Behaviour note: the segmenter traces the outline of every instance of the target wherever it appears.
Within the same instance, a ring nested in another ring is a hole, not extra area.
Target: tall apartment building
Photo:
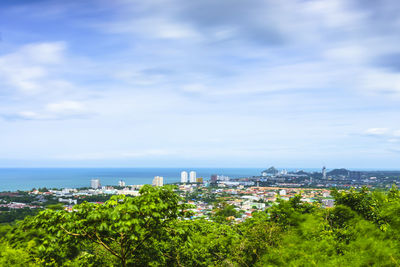
[[[188,173],[186,171],[182,171],[181,174],[181,183],[187,183],[188,181]]]
[[[96,189],[100,188],[101,187],[100,180],[98,179],[91,179],[91,188]]]
[[[153,180],[153,181],[152,185],[155,186],[163,186],[163,177],[161,176],[155,176]]]
[[[196,172],[194,171],[190,171],[189,176],[190,183],[196,183]]]

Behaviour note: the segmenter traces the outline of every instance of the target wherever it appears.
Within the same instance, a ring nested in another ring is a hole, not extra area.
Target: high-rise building
[[[327,175],[326,168],[327,167],[323,166],[322,171],[322,178],[325,179],[326,179]]]
[[[163,177],[161,176],[155,176],[153,180],[153,181],[152,185],[155,186],[163,186]]]
[[[218,175],[214,174],[212,175],[211,176],[211,183],[216,183],[218,179]]]
[[[120,180],[118,184],[120,187],[124,187],[125,185],[125,181],[121,180]]]
[[[96,189],[100,188],[101,187],[100,180],[98,179],[91,179],[91,188]]]
[[[188,173],[186,171],[182,171],[181,174],[181,183],[187,183],[188,181]]]
[[[196,172],[194,171],[190,171],[189,175],[190,181],[190,183],[195,183],[196,181]]]

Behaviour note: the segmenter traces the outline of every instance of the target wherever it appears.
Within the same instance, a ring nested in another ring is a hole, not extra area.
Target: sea
[[[101,185],[117,185],[120,180],[125,181],[126,185],[151,184],[154,176],[164,176],[164,184],[179,182],[181,171],[196,171],[198,177],[203,177],[204,181],[209,180],[212,174],[228,176],[232,178],[259,176],[263,168],[0,168],[0,191],[30,190],[34,188],[39,188],[43,187],[50,188],[69,188],[90,187],[90,179],[100,179]]]

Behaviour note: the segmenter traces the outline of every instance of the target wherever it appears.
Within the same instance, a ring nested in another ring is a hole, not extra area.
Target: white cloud
[[[394,130],[387,128],[370,128],[364,133],[369,136],[379,137],[378,139],[380,143],[380,144],[377,145],[377,147],[382,146],[386,147],[386,150],[389,151],[400,150],[400,146],[399,148],[400,142],[400,131],[398,130]]]
[[[189,93],[206,93],[212,91],[205,86],[206,85],[200,84],[186,84],[188,85],[184,85],[182,88],[183,91]]]
[[[15,117],[18,118],[30,120],[38,120],[43,119],[42,115],[39,114],[35,112],[31,111],[20,111],[22,112],[18,112]]]
[[[320,18],[319,22],[324,26],[328,28],[339,28],[348,27],[351,25],[355,26],[362,22],[362,20],[366,18],[367,14],[366,12],[363,12],[349,9],[349,1],[345,0],[334,0],[330,1],[311,1],[303,2],[299,1],[299,6],[308,16],[305,17]]]
[[[335,61],[344,62],[348,64],[363,64],[369,61],[370,57],[372,56],[371,52],[368,48],[358,44],[345,44],[336,46],[326,49],[323,53],[326,57],[326,59],[330,61]]]
[[[381,94],[385,94],[390,97],[395,96],[400,96],[400,73],[392,73],[384,72],[380,70],[369,70],[361,77],[360,84],[360,88],[363,89],[365,93],[374,94],[378,93]]]
[[[156,17],[148,17],[146,18],[138,18],[134,20],[127,21],[127,20],[122,21],[118,21],[107,23],[102,23],[96,26],[100,29],[109,33],[122,34],[132,34],[133,36],[138,35],[144,37],[150,38],[169,39],[187,39],[200,38],[200,34],[193,29],[193,28],[188,25],[181,23],[174,22],[166,18]]]
[[[375,136],[381,136],[387,134],[389,130],[388,128],[370,128],[365,131],[365,134]]]
[[[395,130],[393,133],[394,136],[396,137],[400,137],[400,130]]]
[[[19,51],[13,55],[18,59],[18,58],[24,62],[29,61],[35,64],[56,64],[62,62],[64,56],[64,52],[66,49],[66,42],[52,42],[50,43],[36,43],[27,45],[22,47]]]
[[[63,64],[64,52],[66,46],[64,42],[55,42],[53,43],[42,43],[30,44],[20,47],[16,52],[0,56],[0,76],[3,89],[17,93],[22,93],[30,95],[40,93],[49,90],[54,90],[54,83],[62,82],[52,76],[54,66],[57,65]]]
[[[91,5],[77,3],[54,16],[24,16],[18,8],[14,10],[17,21],[10,17],[4,19],[4,28],[19,31],[19,40],[43,40],[38,43],[29,44],[19,43],[16,39],[4,40],[2,46],[15,52],[0,55],[0,115],[14,121],[0,120],[0,157],[28,155],[33,159],[39,150],[51,158],[66,152],[65,159],[156,158],[171,154],[170,160],[180,163],[179,158],[208,159],[214,155],[216,164],[228,164],[232,156],[249,158],[244,164],[255,164],[278,156],[298,162],[304,156],[304,161],[317,162],[324,157],[336,158],[337,162],[343,160],[342,154],[370,157],[371,162],[375,162],[372,155],[397,145],[400,134],[392,129],[398,129],[398,100],[393,95],[400,95],[399,78],[394,66],[390,71],[374,64],[374,60],[384,53],[390,55],[398,50],[397,35],[389,23],[369,19],[369,14],[376,12],[367,8],[352,8],[347,0],[318,1],[283,1],[267,0],[241,1],[221,0],[189,1],[179,0],[119,1],[94,1]],[[70,42],[48,42],[44,40],[56,40],[60,35],[38,27],[50,22],[57,24],[64,36],[73,36]],[[47,2],[30,4],[45,14]],[[32,13],[32,8],[26,8],[23,12]],[[388,128],[367,128],[371,125]],[[90,25],[97,25],[94,32]],[[293,152],[301,151],[302,157]],[[65,3],[51,4],[56,7]]]
[[[16,113],[12,114],[3,115],[3,117],[13,120],[20,120],[18,119],[27,120],[61,120],[75,118],[83,118],[92,115],[83,103],[75,101],[61,101],[63,102],[50,103],[39,109],[34,111],[30,110],[21,111]]]
[[[80,113],[85,110],[85,108],[83,104],[79,102],[73,101],[62,101],[64,102],[53,103],[47,104],[46,109],[48,111],[52,113],[56,113],[60,114],[67,113]]]

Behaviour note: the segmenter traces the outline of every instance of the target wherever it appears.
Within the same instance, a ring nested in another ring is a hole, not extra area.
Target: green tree
[[[240,238],[238,232],[231,226],[201,219],[190,221],[178,221],[168,233],[168,237],[163,240],[163,249],[166,260],[161,266],[232,266],[232,262],[230,258],[232,254],[232,250]]]
[[[275,222],[286,228],[297,225],[301,222],[302,218],[302,214],[310,213],[314,211],[316,207],[310,204],[301,201],[301,195],[296,195],[287,201],[281,199],[277,199],[278,204],[273,206],[269,209],[267,211],[270,216],[271,221]]]
[[[250,218],[236,226],[237,231],[240,235],[240,239],[231,250],[232,250],[232,260],[241,266],[253,266],[266,254],[270,252],[272,247],[274,247],[278,245],[282,236],[283,228],[275,223],[270,221],[267,213],[263,212],[254,212]]]
[[[23,267],[38,266],[32,260],[29,255],[25,250],[12,248],[8,243],[4,242],[0,242],[0,266],[8,266]]]
[[[215,222],[222,223],[230,223],[232,222],[231,218],[238,218],[241,216],[241,212],[237,210],[235,206],[234,205],[230,205],[225,202],[220,202],[222,203],[217,203],[214,207],[213,213],[211,217]]]
[[[387,202],[387,195],[381,193],[376,191],[371,193],[368,188],[364,187],[361,190],[357,191],[353,188],[348,191],[343,191],[339,192],[337,189],[333,189],[330,193],[334,196],[336,205],[343,205],[349,207],[367,220],[371,221],[377,224],[384,231],[387,227],[387,223],[385,219],[381,214],[382,208],[385,202]]]
[[[114,196],[108,201],[102,205],[94,204],[86,202],[75,206],[73,213],[62,210],[46,210],[42,212],[32,220],[30,226],[34,228],[41,228],[47,236],[42,243],[44,251],[51,251],[54,244],[50,241],[61,240],[67,244],[78,245],[83,248],[96,244],[120,260],[122,267],[131,264],[142,264],[146,260],[157,259],[157,253],[153,245],[162,234],[171,222],[185,215],[186,205],[180,203],[180,197],[174,193],[172,187],[157,188],[145,185],[140,192],[140,196],[136,197]]]

